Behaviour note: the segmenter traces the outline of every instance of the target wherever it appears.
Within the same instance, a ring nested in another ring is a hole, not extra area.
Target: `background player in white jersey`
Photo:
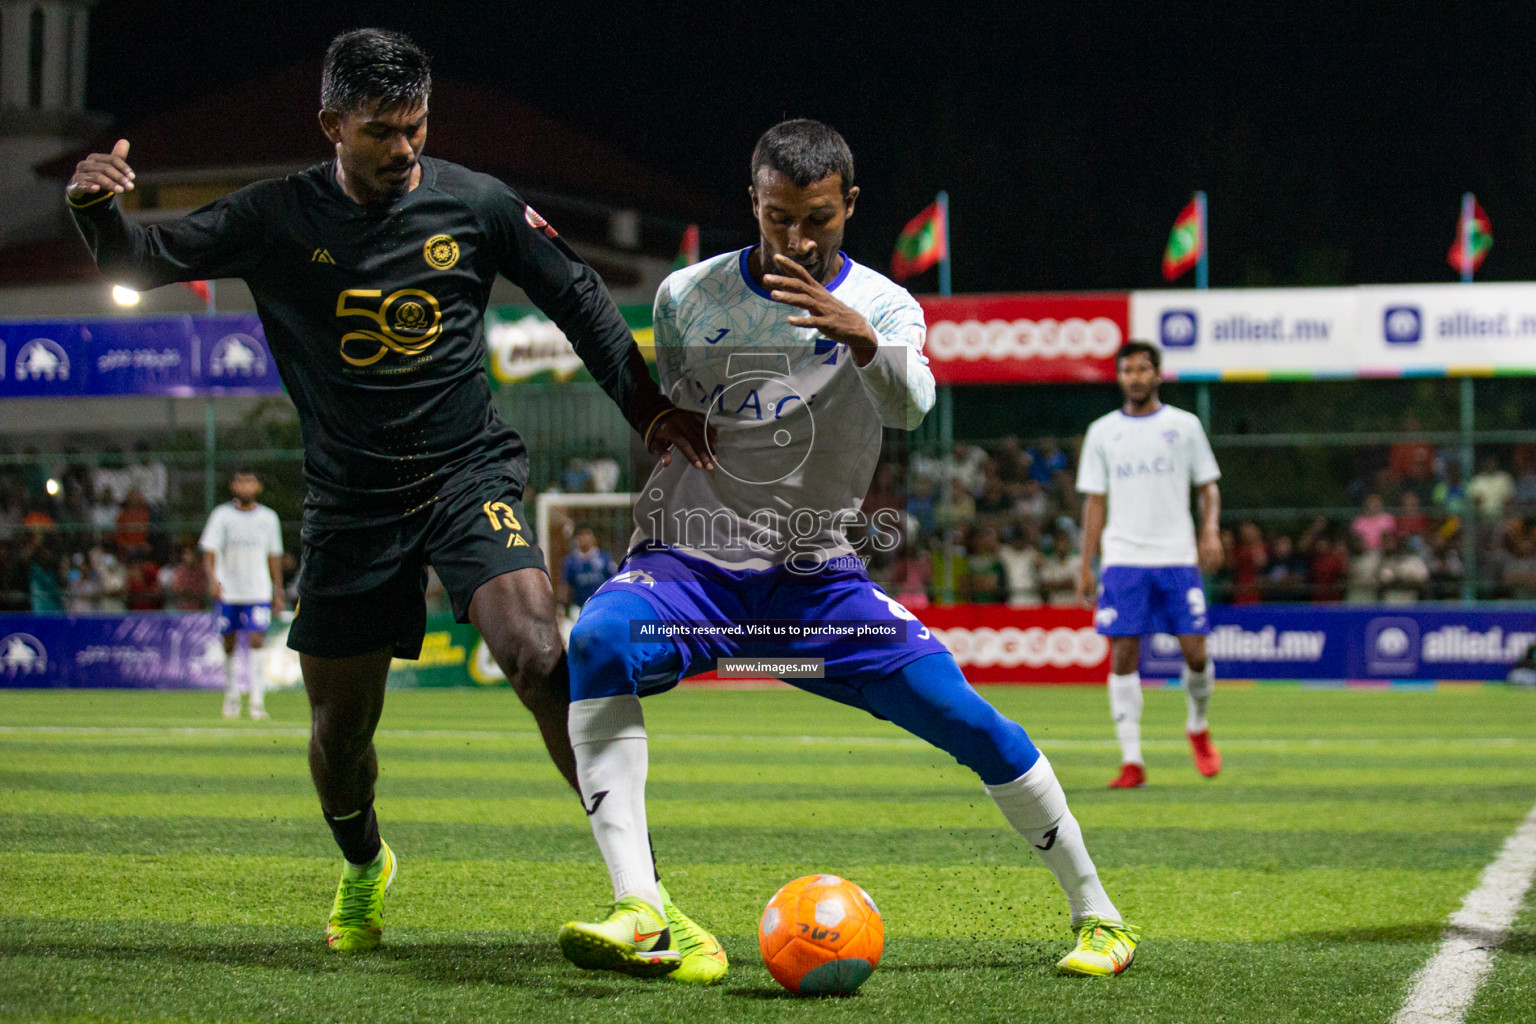
[[[264,653],[265,635],[273,614],[282,612],[284,597],[281,574],[283,547],[279,519],[274,510],[257,502],[263,486],[253,470],[237,469],[229,486],[234,500],[214,508],[199,541],[204,555],[213,607],[224,640],[226,684],[223,717],[236,718],[240,716],[242,684],[249,693],[249,714],[252,719],[267,719],[264,701],[266,670]]]
[[[636,532],[621,571],[586,604],[571,636],[571,737],[583,799],[613,883],[615,909],[603,922],[569,922],[558,934],[564,955],[580,966],[708,983],[724,977],[727,960],[712,937],[682,915],[656,880],[647,835],[644,793],[649,751],[639,695],[663,690],[730,657],[816,659],[824,677],[785,679],[797,687],[881,716],[940,747],[974,770],[1007,819],[1040,854],[1066,892],[1080,943],[1057,965],[1064,973],[1112,975],[1130,964],[1137,939],[1105,892],[1054,771],[1020,726],[999,714],[968,685],[951,655],[913,615],[870,581],[855,545],[900,535],[895,521],[853,532],[880,453],[883,428],[913,430],[934,402],[934,381],[921,354],[925,331],[921,308],[905,290],[848,258],[838,247],[858,196],[851,153],[839,134],[820,122],[796,119],[766,131],[752,155],[750,194],[760,242],[675,273],[662,284],[655,304],[655,335],[662,386],[677,408],[705,413],[713,434],[705,467],[674,459],[655,468],[635,509]],[[863,635],[857,642],[792,638],[828,625]],[[798,632],[757,633],[786,623]]]
[[[1134,788],[1146,783],[1139,733],[1143,699],[1138,668],[1141,636],[1154,633],[1176,634],[1185,660],[1181,678],[1188,705],[1186,728],[1198,771],[1209,778],[1220,772],[1221,760],[1210,739],[1207,714],[1215,672],[1205,650],[1209,624],[1200,570],[1214,571],[1220,564],[1218,467],[1198,417],[1160,402],[1160,351],[1148,342],[1130,340],[1116,355],[1117,380],[1125,400],[1121,408],[1094,421],[1085,436],[1076,487],[1085,495],[1082,558],[1077,591],[1079,602],[1092,607],[1095,584],[1093,562],[1102,547],[1102,571],[1095,620],[1099,633],[1111,637],[1110,704],[1122,753],[1122,768],[1110,788]],[[1200,516],[1198,539],[1189,510],[1190,485],[1198,489]]]

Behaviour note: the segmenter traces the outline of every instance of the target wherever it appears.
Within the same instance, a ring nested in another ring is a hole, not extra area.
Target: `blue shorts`
[[[996,712],[967,682],[951,654],[913,615],[872,583],[857,559],[830,562],[815,574],[797,574],[785,568],[735,572],[657,545],[633,551],[616,574],[585,604],[569,639],[571,699],[584,701],[633,694],[644,696],[670,688],[681,678],[715,668],[719,658],[822,658],[825,678],[785,678],[795,687],[883,717],[951,754],[992,786],[1012,781],[1027,772],[1040,756],[1022,727]],[[759,630],[779,635],[765,640]]]
[[[230,604],[216,601],[214,610],[218,620],[218,628],[221,635],[226,635],[237,632],[264,632],[268,629],[271,619],[270,603]]]
[[[1094,624],[1101,635],[1135,637],[1158,633],[1177,635],[1204,635],[1211,631],[1200,571],[1194,566],[1161,566],[1157,567],[1111,566],[1103,569]]]
[[[694,635],[670,637],[682,663],[671,681],[713,670],[719,658],[821,658],[827,680],[885,676],[931,654],[948,654],[948,649],[906,608],[873,583],[856,557],[830,562],[814,573],[800,574],[783,567],[760,570],[730,570],[658,545],[635,549],[593,598],[622,591],[644,599],[662,623],[727,622],[762,622],[820,624],[845,620],[899,624],[898,639],[890,642],[848,642],[827,638],[763,641],[747,635]],[[793,685],[815,690],[820,680],[796,680]]]

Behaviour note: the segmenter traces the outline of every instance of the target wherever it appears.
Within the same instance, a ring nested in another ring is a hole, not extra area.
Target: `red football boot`
[[[1219,773],[1222,763],[1221,755],[1213,745],[1208,728],[1201,733],[1187,733],[1192,749],[1196,767],[1200,774],[1206,777],[1214,777]]]
[[[1120,774],[1114,779],[1108,783],[1108,788],[1138,788],[1145,785],[1146,779],[1144,767],[1139,764],[1127,763],[1122,765]]]

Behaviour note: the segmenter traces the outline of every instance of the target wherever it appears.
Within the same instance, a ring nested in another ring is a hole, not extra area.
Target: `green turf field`
[[[322,931],[340,865],[306,776],[306,711],[299,693],[274,695],[271,722],[223,727],[219,694],[0,691],[0,1018],[20,1020],[139,1021],[725,1021],[760,1020],[1120,1022],[1390,1022],[1412,975],[1434,952],[1443,923],[1536,800],[1536,694],[1483,687],[1407,693],[1220,688],[1212,712],[1227,770],[1212,782],[1195,775],[1182,737],[1183,697],[1149,690],[1145,723],[1150,787],[1136,792],[1103,790],[1117,763],[1102,688],[990,688],[987,696],[1028,727],[1055,764],[1111,893],[1146,935],[1133,969],[1112,981],[1056,978],[1051,967],[1070,942],[1064,903],[1052,881],[964,769],[886,724],[792,691],[682,690],[646,702],[652,741],[651,822],[662,869],[679,904],[720,935],[734,964],[725,984],[709,990],[581,972],[562,961],[552,939],[562,920],[602,913],[609,887],[581,809],[547,762],[528,719],[507,690],[392,692],[380,735],[379,819],[402,865],[387,902],[385,948],[352,958],[327,952]],[[762,906],[782,881],[822,870],[853,877],[880,902],[888,937],[884,962],[856,997],[800,1001],[781,991],[760,965],[753,929]],[[1480,1024],[1536,1020],[1536,900],[1529,900],[1466,1020]]]

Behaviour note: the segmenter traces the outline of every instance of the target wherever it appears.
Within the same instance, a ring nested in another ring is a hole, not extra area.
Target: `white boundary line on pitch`
[[[1410,992],[1392,1024],[1461,1024],[1510,929],[1536,874],[1536,806],[1506,841],[1499,856],[1482,873],[1478,885],[1466,896],[1461,908],[1452,915],[1438,951],[1415,976]]]
[[[0,742],[7,736],[175,737],[250,740],[309,737],[308,727],[278,726],[229,727],[0,725]],[[1417,737],[1340,737],[1253,738],[1224,741],[1223,748],[1231,752],[1302,747],[1319,750],[1405,744],[1456,749],[1468,746],[1481,748],[1529,745],[1534,741],[1525,737],[1461,738]],[[663,750],[668,746],[704,743],[753,743],[930,749],[928,742],[909,735],[875,736],[728,734],[680,732],[652,735],[652,744]],[[506,741],[536,741],[540,735],[533,730],[384,729],[376,730],[376,738]],[[1036,738],[1044,750],[1097,750],[1119,749],[1116,739]],[[1143,740],[1144,749],[1162,751],[1187,749],[1187,740]]]
[[[1390,745],[1481,746],[1514,746],[1536,742],[1536,738],[1519,735],[1464,735],[1455,738],[1436,735],[1291,735],[1287,737],[1260,737],[1226,739],[1226,745],[1235,748],[1265,748],[1269,746],[1379,746]],[[307,726],[253,725],[246,729],[239,726],[182,725],[0,725],[0,735],[12,734],[57,735],[204,735],[260,738],[266,735],[310,735]],[[929,743],[911,735],[847,735],[759,734],[755,732],[667,732],[661,739],[679,743],[691,740],[752,740],[758,742],[820,743]],[[377,730],[374,735],[397,735],[402,738],[421,737],[455,740],[493,740],[504,737],[539,737],[537,729],[386,729]],[[1113,746],[1118,749],[1119,740],[1081,740],[1065,737],[1042,737],[1039,742],[1049,746]],[[1141,746],[1163,746],[1170,749],[1183,749],[1190,745],[1183,737],[1176,740],[1141,740]]]

